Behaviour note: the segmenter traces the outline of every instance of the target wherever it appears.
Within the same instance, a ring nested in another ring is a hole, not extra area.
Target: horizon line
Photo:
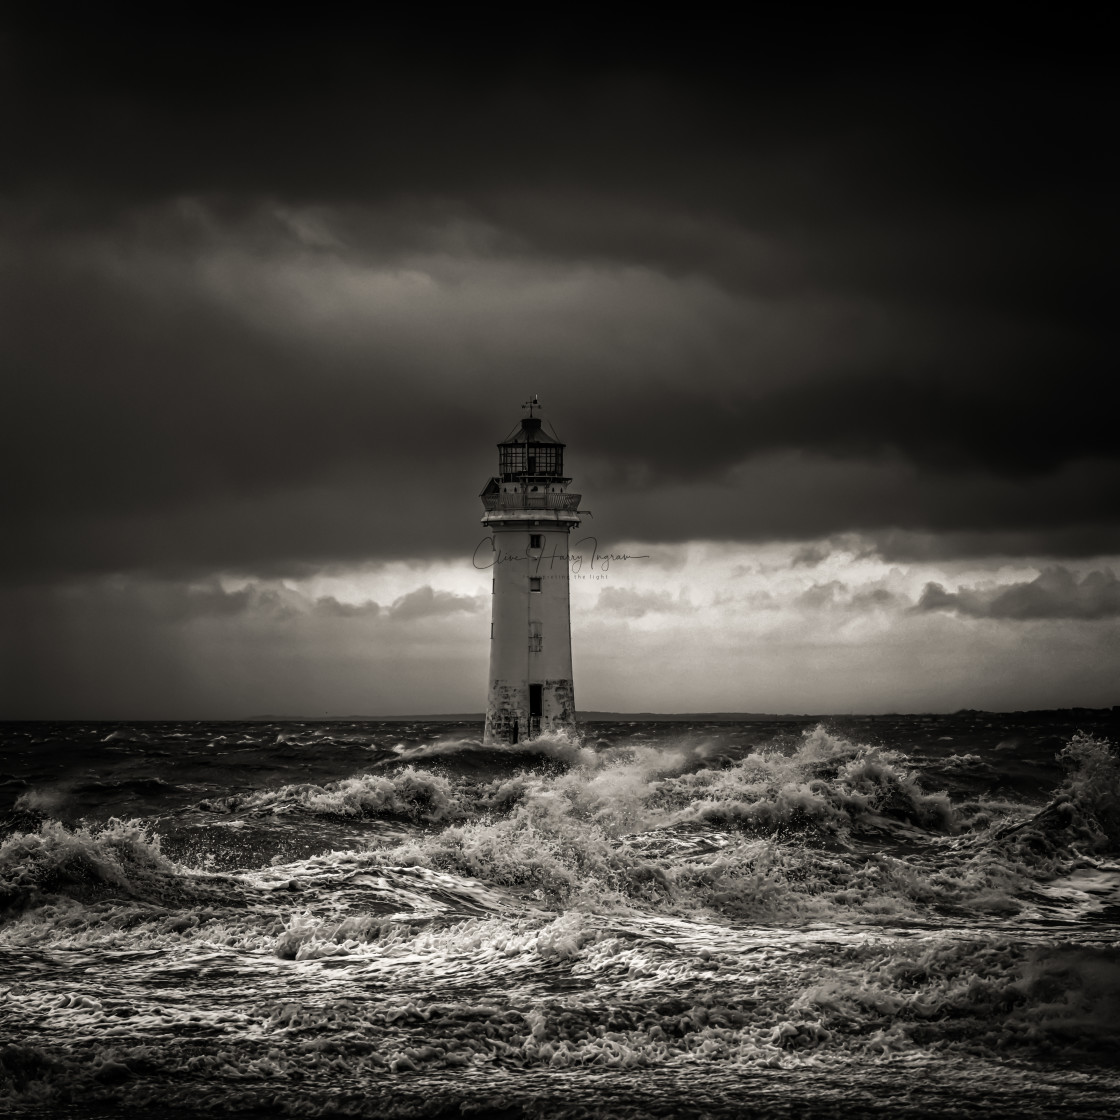
[[[720,711],[676,712],[589,710],[575,713],[577,721],[602,722],[643,720],[647,722],[697,720],[749,721],[913,717],[919,716],[942,717],[969,715],[1030,715],[1072,713],[1120,713],[1120,704],[1099,706],[1076,705],[1031,709],[990,709],[962,708],[949,711],[923,710],[919,711],[777,712]],[[0,717],[0,723],[150,723],[165,722],[188,723],[285,722],[331,722],[335,721],[390,722],[418,721],[423,722],[485,722],[485,712],[466,713],[360,714],[321,715],[268,713],[238,716],[202,717],[73,717]]]

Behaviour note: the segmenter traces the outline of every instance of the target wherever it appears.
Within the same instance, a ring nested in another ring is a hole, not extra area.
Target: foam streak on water
[[[549,737],[516,749],[483,747],[472,725],[334,724],[7,725],[0,797],[0,1106],[16,1116],[352,1115],[357,1116],[938,1116],[997,1115],[1114,1117],[1120,1104],[1120,770],[1114,726],[976,715],[826,723],[592,725],[580,741]]]

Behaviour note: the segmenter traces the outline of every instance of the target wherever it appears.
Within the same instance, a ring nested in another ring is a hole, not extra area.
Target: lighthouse
[[[509,436],[498,445],[498,474],[490,479],[480,495],[485,511],[482,519],[492,547],[492,609],[489,683],[485,730],[486,742],[515,743],[551,730],[575,729],[575,714],[571,656],[568,547],[570,531],[580,524],[578,510],[580,495],[566,492],[570,479],[564,476],[564,444],[543,429],[536,395],[523,406],[528,413]]]

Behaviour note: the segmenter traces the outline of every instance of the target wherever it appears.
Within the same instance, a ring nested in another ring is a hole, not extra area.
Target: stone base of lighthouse
[[[570,679],[550,679],[530,684],[525,681],[505,681],[498,679],[490,682],[485,728],[485,742],[514,743],[553,731],[574,732],[576,726],[573,683]]]

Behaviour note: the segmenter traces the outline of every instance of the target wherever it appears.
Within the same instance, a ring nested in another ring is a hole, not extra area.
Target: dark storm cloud
[[[831,555],[832,549],[827,543],[812,543],[797,549],[791,559],[791,567],[805,566],[810,567],[815,567],[825,560]]]
[[[938,583],[927,583],[915,609],[925,611],[943,610],[980,618],[1023,620],[1032,619],[1106,619],[1120,616],[1120,581],[1112,571],[1092,571],[1080,578],[1066,568],[1057,566],[1043,570],[1035,580],[994,587],[961,587],[951,593]]]
[[[1036,522],[1034,528],[981,528],[935,532],[895,530],[868,533],[860,550],[889,562],[936,562],[956,558],[979,558],[1045,556],[1062,559],[1120,553],[1120,524],[1103,521],[1078,523],[1076,514],[1067,524],[1056,509],[1052,518]],[[1032,518],[1022,516],[1018,523],[1027,525]],[[1015,523],[1013,513],[1003,519]],[[1080,493],[1071,487],[1070,496]],[[1103,513],[1107,506],[1097,507]]]
[[[380,206],[429,197],[520,237],[528,250],[587,259],[629,260],[757,288],[884,286],[965,305],[1034,303],[1044,314],[1097,315],[1108,306],[1095,274],[1108,260],[1099,235],[1110,214],[1111,194],[1104,180],[1110,77],[1103,57],[1060,58],[1052,42],[1022,56],[969,58],[930,39],[928,55],[887,63],[883,52],[842,39],[823,50],[802,31],[796,55],[740,43],[701,67],[685,54],[596,60],[584,66],[494,44],[488,52],[400,51],[383,36],[183,35],[173,38],[90,29],[22,36],[8,45],[11,158],[6,173],[10,196],[95,222],[180,194],[213,196],[235,215],[260,198],[283,198],[297,204]]]
[[[600,493],[589,483],[596,526],[609,525],[613,536],[641,540],[709,538],[752,541],[856,533],[858,540],[844,542],[845,549],[877,555],[889,561],[942,560],[958,556],[1093,556],[1120,551],[1120,526],[1115,512],[1120,508],[1120,465],[1101,460],[1075,463],[1042,477],[1014,478],[964,471],[940,472],[921,470],[895,455],[875,462],[794,453],[752,458],[726,478],[710,484]]]
[[[314,609],[317,613],[332,618],[354,618],[375,617],[381,613],[381,607],[376,601],[368,600],[358,603],[343,602],[332,596],[324,596],[315,600]]]
[[[0,329],[9,421],[0,466],[10,483],[6,524],[19,544],[2,562],[18,578],[115,569],[284,571],[369,557],[470,553],[475,493],[492,469],[493,448],[529,392],[541,390],[600,525],[615,538],[812,538],[855,529],[896,548],[979,547],[985,538],[1046,555],[1109,551],[1118,545],[1120,478],[1113,427],[1115,349],[1108,296],[1110,188],[1105,175],[1103,73],[1090,57],[1060,58],[1036,43],[1028,57],[979,60],[931,52],[890,69],[845,38],[842,50],[776,57],[739,45],[713,61],[639,45],[626,57],[564,58],[570,40],[543,55],[522,40],[512,53],[400,49],[383,36],[266,33],[164,37],[78,27],[69,37],[31,29],[7,38],[3,104],[9,156],[0,175],[0,298],[8,310]]]
[[[630,280],[635,292],[592,275],[582,304],[557,312],[546,306],[552,290],[564,293],[566,273],[549,273],[541,304],[521,311],[507,282],[471,287],[486,294],[483,307],[461,307],[463,287],[439,280],[427,307],[435,331],[394,312],[355,332],[356,312],[333,337],[331,323],[290,330],[283,301],[254,290],[251,270],[236,295],[251,305],[248,316],[197,281],[191,269],[138,257],[106,271],[112,252],[101,244],[87,256],[10,260],[4,281],[7,305],[16,309],[0,343],[14,383],[13,424],[2,452],[10,488],[10,522],[22,543],[6,562],[25,571],[156,566],[269,568],[375,556],[462,552],[476,492],[493,468],[493,443],[514,420],[527,378],[557,385],[555,417],[569,445],[571,468],[613,536],[639,538],[815,536],[848,530],[1033,534],[1035,551],[1114,542],[1120,485],[1106,446],[1110,412],[1087,390],[1044,407],[1020,388],[1001,397],[962,356],[968,378],[927,391],[921,380],[828,369],[835,352],[779,359],[792,387],[765,371],[739,378],[739,338],[721,350],[726,297],[706,290],[679,293],[701,324],[699,337],[682,344],[656,315],[676,293]],[[474,313],[501,338],[523,335],[512,347],[473,337],[462,317]],[[731,467],[755,463],[731,507],[720,493]],[[611,350],[612,320],[643,332],[636,349]],[[866,326],[840,344],[850,365],[868,345]],[[556,346],[534,343],[533,332],[558,334]],[[681,482],[707,494],[675,496]],[[630,364],[658,371],[652,384]],[[428,295],[404,297],[418,307]]]

